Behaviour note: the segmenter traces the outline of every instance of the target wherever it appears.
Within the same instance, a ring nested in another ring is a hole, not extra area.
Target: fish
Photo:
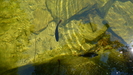
[[[55,31],[55,38],[58,43],[59,40],[59,33],[58,28],[59,24],[63,21],[61,20],[60,20],[57,25]]]
[[[79,55],[80,56],[84,57],[88,57],[92,58],[93,57],[98,56],[98,54],[91,52],[92,53],[87,53]]]

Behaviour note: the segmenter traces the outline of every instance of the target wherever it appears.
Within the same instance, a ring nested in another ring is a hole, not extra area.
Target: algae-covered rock
[[[91,61],[91,59],[86,58],[82,57],[70,56],[59,56],[57,57],[56,57],[53,59],[48,62],[50,63],[44,63],[37,65],[36,64],[35,74],[55,74],[70,75],[78,75],[82,74],[85,75],[92,75],[99,74],[97,73],[101,70],[102,71],[102,70],[107,71],[105,72],[101,72],[103,73],[101,74],[106,74],[107,72],[108,71],[106,70],[100,66],[95,63],[96,62]],[[38,68],[42,69],[42,71],[39,71]],[[95,72],[93,71],[94,69],[95,71]],[[48,71],[50,70],[51,72]]]
[[[59,1],[55,0],[47,0],[46,3],[48,10],[51,14],[54,19],[58,18],[57,19],[57,20],[60,19],[67,20],[68,19],[78,12],[80,12],[78,11],[86,7],[88,8],[88,9],[92,7],[96,1],[97,0],[92,1],[88,0],[89,1],[83,0],[76,1],[76,0],[71,1],[67,0],[65,1],[57,0]]]
[[[131,1],[119,2],[121,1],[116,1],[116,3],[112,6],[114,7],[110,9],[107,16],[104,18],[109,21],[111,29],[118,35],[124,39],[129,45],[133,37],[132,34],[133,30],[132,32],[133,24],[133,20],[132,22],[133,18],[132,14],[133,14],[132,12],[133,8],[132,9],[133,5]]]
[[[33,14],[34,18],[33,22],[35,29],[34,28],[33,33],[38,34],[44,30],[45,30],[51,20],[53,20],[53,19],[48,11],[45,10],[45,11],[41,9],[36,9]]]
[[[61,19],[65,21],[64,22],[63,24],[65,24],[70,21],[72,20],[76,20],[83,19],[83,20],[88,19],[89,21],[89,18],[86,18],[89,16],[90,18],[90,15],[87,14],[92,14],[91,17],[92,15],[94,16],[98,15],[102,18],[104,18],[104,17],[112,5],[115,1],[116,0],[105,0],[107,1],[101,0],[92,0],[94,1],[88,0],[77,0],[79,1],[75,0],[71,1],[67,0],[65,1],[57,0],[59,1],[55,0],[47,0],[46,3],[46,4],[48,11],[49,11],[56,22]]]
[[[19,3],[14,2],[18,0],[12,0],[8,1],[10,0],[3,1],[5,0],[1,0],[0,3],[0,65],[1,63],[0,67],[0,71],[1,69],[0,73],[4,72],[10,69],[18,67],[18,65],[22,64],[22,61],[20,64],[16,63],[19,62],[26,58],[27,57],[29,57],[29,55],[25,54],[23,54],[23,52],[28,50],[28,47],[26,47],[30,44],[29,39],[29,37],[31,33],[30,28],[30,23],[26,13],[22,10],[21,11]],[[15,72],[17,71],[16,69]]]
[[[109,27],[108,25],[104,25],[100,30],[96,30],[96,29],[95,30],[96,31],[92,31],[94,30],[93,28],[96,28],[96,26],[98,25],[96,25],[90,26],[93,24],[90,23],[88,24],[81,25],[80,29],[84,38],[89,41],[94,41],[98,39],[98,37],[99,39],[101,35],[102,36],[106,31]]]
[[[117,71],[121,71],[126,72],[126,65],[125,58],[124,60],[122,54],[120,54],[120,53],[113,50],[114,51],[104,51],[97,56],[93,58],[85,57],[72,56],[66,55],[54,57],[54,58],[45,63],[37,64],[35,66],[35,70],[34,74],[48,74],[52,75],[50,74],[57,75],[55,74],[59,75],[57,74],[66,75],[95,75],[101,73],[99,74],[106,75],[110,75],[113,70],[113,68],[116,68]],[[116,63],[118,64],[113,64]],[[112,60],[113,59],[115,60]]]

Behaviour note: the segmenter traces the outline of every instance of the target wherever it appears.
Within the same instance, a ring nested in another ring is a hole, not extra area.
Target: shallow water
[[[73,1],[65,0],[66,1],[60,0],[5,0],[1,0],[0,3],[0,62],[0,75],[99,75],[97,74],[104,75],[132,75],[133,66],[132,59],[132,37],[133,39],[132,32],[133,25],[132,18],[133,20],[132,11],[133,9],[132,0],[105,0],[107,1],[101,0],[71,0]],[[56,41],[55,36],[55,29],[57,24],[61,19],[62,21],[58,27],[59,41]]]

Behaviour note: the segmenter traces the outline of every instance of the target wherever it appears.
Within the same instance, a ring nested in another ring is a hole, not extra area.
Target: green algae
[[[8,70],[18,67],[18,66],[17,62],[21,59],[23,59],[29,57],[29,55],[21,53],[27,50],[26,47],[26,46],[30,44],[29,41],[29,37],[31,33],[30,27],[31,27],[29,20],[26,13],[21,9],[19,3],[17,3],[17,0],[4,1],[0,0],[0,65],[1,63],[0,68],[1,69],[0,74],[7,71]],[[17,69],[13,70],[16,71],[17,74]]]

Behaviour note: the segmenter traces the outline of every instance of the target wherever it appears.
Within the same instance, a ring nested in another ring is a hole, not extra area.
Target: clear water
[[[133,66],[132,59],[133,58],[132,51],[132,42],[133,38],[132,34],[133,22],[132,23],[133,18],[132,14],[133,6],[133,0],[1,0],[0,3],[0,75],[132,75]],[[58,26],[58,32],[55,31],[56,27],[60,20],[63,20]],[[58,41],[54,38],[57,37],[57,33],[59,34]]]

